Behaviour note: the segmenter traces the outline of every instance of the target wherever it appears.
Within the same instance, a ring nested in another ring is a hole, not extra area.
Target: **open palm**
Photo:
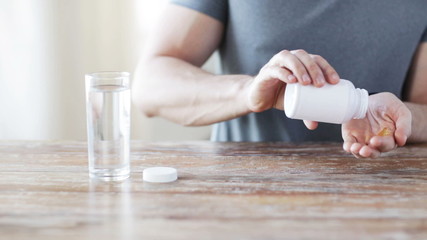
[[[411,133],[411,113],[404,103],[391,93],[381,93],[369,96],[369,107],[365,118],[361,119],[354,119],[342,125],[342,135],[344,142],[343,149],[357,157],[378,157],[381,152],[388,152],[398,146],[403,146]]]

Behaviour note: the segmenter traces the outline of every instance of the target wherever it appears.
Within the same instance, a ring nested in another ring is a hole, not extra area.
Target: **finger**
[[[360,149],[359,154],[361,157],[368,158],[376,158],[380,156],[380,152],[377,150],[365,145]]]
[[[375,149],[381,152],[388,152],[396,148],[396,144],[395,140],[393,136],[382,136],[384,137],[379,136],[375,136],[370,139],[369,144],[370,147]]]
[[[344,142],[343,145],[344,152],[345,151],[349,153],[351,153],[351,150],[350,150],[353,143],[354,142]]]
[[[314,121],[307,120],[303,120],[304,123],[306,127],[310,130],[315,130],[318,126],[318,122]]]
[[[304,85],[308,85],[312,83],[312,80],[305,67],[301,61],[293,54],[290,51],[284,50],[277,54],[270,60],[272,65],[276,65],[287,68],[291,73],[297,77],[299,83],[303,84]]]
[[[298,58],[303,64],[307,70],[313,82],[313,83],[316,87],[320,87],[324,86],[326,82],[325,78],[321,69],[317,63],[306,51],[302,50],[293,50],[295,51],[291,51],[291,53],[298,57]]]
[[[351,146],[358,141],[357,140],[354,136],[351,135],[349,131],[346,130],[343,124],[342,129],[342,137],[344,141],[343,146],[343,148],[346,152],[351,153]]]
[[[266,66],[262,68],[259,75],[258,76],[259,83],[264,83],[272,79],[277,79],[283,82],[288,83],[296,83],[297,81],[296,77],[288,70],[284,68],[277,66],[271,65],[273,66]]]
[[[394,135],[396,141],[399,146],[404,146],[408,137],[411,135],[412,117],[412,115],[409,109],[406,106],[401,108],[401,110],[396,114],[398,114],[396,122],[396,129]]]
[[[363,145],[359,143],[354,143],[350,148],[351,153],[357,158],[360,158],[359,152],[360,150],[364,145]]]
[[[311,58],[315,61],[316,61],[318,65],[321,69],[322,70],[327,82],[331,84],[335,84],[339,82],[340,80],[340,78],[338,74],[334,68],[322,57],[319,55],[311,55]]]

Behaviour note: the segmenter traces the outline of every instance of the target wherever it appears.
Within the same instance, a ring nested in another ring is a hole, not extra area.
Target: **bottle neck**
[[[364,89],[356,88],[355,91],[356,102],[358,102],[359,103],[353,116],[354,119],[361,119],[365,118],[368,108],[369,97],[368,92]]]

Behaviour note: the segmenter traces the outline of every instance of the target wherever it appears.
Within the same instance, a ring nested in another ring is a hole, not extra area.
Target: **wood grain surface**
[[[125,181],[112,183],[92,181],[88,178],[86,144],[82,142],[0,142],[0,239],[236,239],[427,239],[427,145],[410,145],[376,159],[357,159],[343,151],[340,144],[313,144],[295,145],[280,143],[214,143],[210,142],[156,143],[132,142],[131,154],[132,170],[131,178]],[[142,182],[142,169],[154,166],[168,166],[178,168],[179,180],[168,185]]]

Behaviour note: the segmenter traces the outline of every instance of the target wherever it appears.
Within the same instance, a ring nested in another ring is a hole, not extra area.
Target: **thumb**
[[[412,119],[412,115],[409,109],[405,106],[397,113],[397,119],[395,119],[396,127],[395,134],[394,132],[394,137],[399,147],[400,146],[404,146],[408,138],[411,134]]]
[[[318,126],[318,122],[314,121],[307,120],[303,120],[304,123],[306,127],[310,130],[315,130]]]

